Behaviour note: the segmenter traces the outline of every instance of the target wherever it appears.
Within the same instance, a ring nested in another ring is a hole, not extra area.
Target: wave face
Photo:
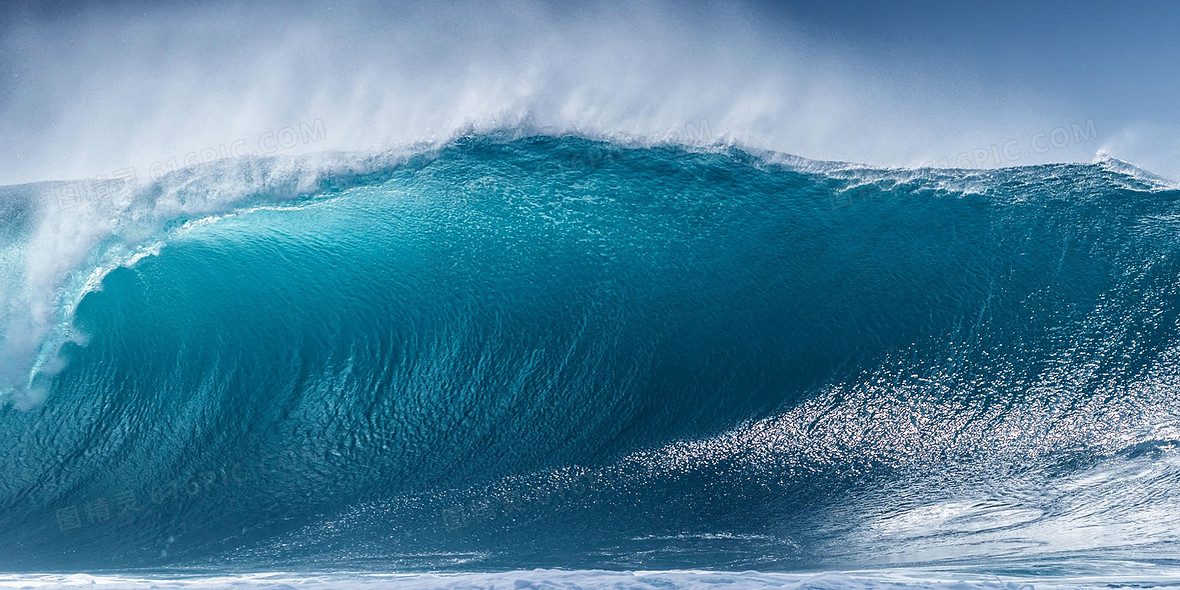
[[[210,186],[245,181],[223,169],[198,171],[138,193],[54,282],[45,321],[18,323],[14,310],[30,309],[32,286],[9,289],[5,362],[44,398],[20,404],[16,387],[0,415],[0,568],[13,570],[205,567],[334,569],[695,568],[784,570],[938,564],[1032,572],[1129,560],[1164,562],[1176,554],[1180,523],[1180,464],[1175,395],[1180,378],[1180,193],[1108,162],[981,171],[879,170],[728,149],[689,151],[671,146],[635,147],[564,136],[505,139],[473,135],[398,161],[316,170],[313,182],[278,182],[269,160],[235,164],[254,172],[222,206],[178,207],[209,202]],[[46,283],[28,244],[62,222],[16,196],[9,197],[6,274],[22,285]]]

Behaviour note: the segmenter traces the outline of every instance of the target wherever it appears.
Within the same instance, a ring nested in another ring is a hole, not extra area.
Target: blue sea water
[[[59,183],[0,190],[3,291],[0,434],[0,568],[20,584],[69,582],[40,572],[86,572],[130,586],[134,576],[194,576],[198,583],[312,584],[322,572],[359,576],[398,572],[402,579],[364,578],[370,584],[658,586],[910,587],[965,580],[985,588],[1167,582],[1180,556],[1180,363],[1180,191],[1166,181],[1114,160],[993,170],[879,169],[739,150],[617,143],[577,137],[475,135],[405,153],[238,160],[190,169],[106,199],[63,207]],[[248,572],[291,572],[274,580],[249,578]],[[619,580],[639,569],[656,578]]]

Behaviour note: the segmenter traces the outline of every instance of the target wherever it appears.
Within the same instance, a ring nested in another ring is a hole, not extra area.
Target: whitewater
[[[985,170],[889,168],[810,160],[727,142],[642,141],[507,128],[389,151],[232,158],[172,171],[147,184],[112,183],[86,198],[62,201],[64,181],[0,187],[0,396],[0,571],[0,588],[84,583],[117,587],[297,586],[872,587],[1054,588],[1174,583],[1180,525],[1180,426],[1175,405],[1180,349],[1180,208],[1176,184],[1115,159]]]

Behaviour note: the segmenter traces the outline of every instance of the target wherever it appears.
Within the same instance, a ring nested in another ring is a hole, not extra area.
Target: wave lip
[[[1094,159],[1093,163],[1109,171],[1128,176],[1149,184],[1161,190],[1173,190],[1180,189],[1180,183],[1140,168],[1130,163],[1101,152]]]
[[[6,221],[0,272],[6,280],[0,324],[0,396],[24,405],[39,403],[45,392],[35,381],[38,374],[52,375],[60,368],[53,358],[62,344],[78,337],[70,326],[74,309],[85,294],[99,287],[104,276],[115,268],[132,265],[146,255],[152,255],[178,227],[261,204],[283,203],[370,180],[369,175],[386,170],[413,155],[429,157],[429,149],[413,145],[405,150],[368,154],[326,153],[300,157],[233,158],[202,164],[172,172],[146,186],[128,183],[96,190],[88,180],[44,182],[0,188],[1,214]]]

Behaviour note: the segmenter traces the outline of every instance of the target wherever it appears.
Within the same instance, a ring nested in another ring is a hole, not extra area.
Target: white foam
[[[1144,588],[1170,586],[1180,581],[1180,572],[1132,564],[1110,564],[1108,575],[1058,577],[1021,578],[966,571],[901,569],[895,570],[804,573],[779,573],[676,570],[668,571],[539,570],[484,573],[297,574],[274,572],[227,575],[190,576],[154,576],[83,574],[28,574],[0,576],[0,588],[61,588],[65,587],[181,589],[322,588],[397,589],[475,589],[512,588],[517,590],[562,588],[569,589],[651,590],[658,588],[675,588],[740,590],[768,588],[787,590],[817,589],[854,590],[952,589],[957,590],[1074,590],[1132,584]]]

